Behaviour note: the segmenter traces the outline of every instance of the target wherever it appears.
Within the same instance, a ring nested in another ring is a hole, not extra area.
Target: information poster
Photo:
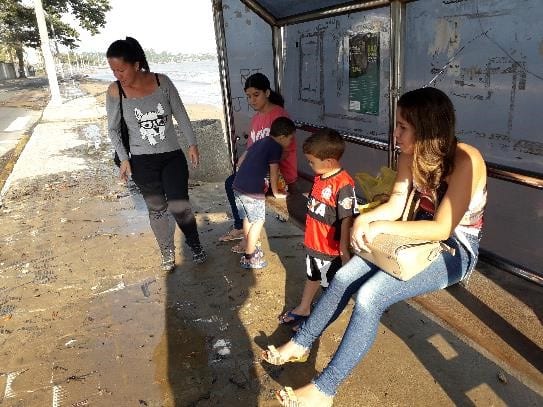
[[[355,112],[375,115],[379,115],[380,79],[379,56],[379,32],[374,33],[360,33],[349,36],[349,110]]]

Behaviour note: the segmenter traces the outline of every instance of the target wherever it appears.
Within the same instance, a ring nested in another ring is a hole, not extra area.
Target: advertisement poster
[[[379,111],[380,88],[379,49],[379,33],[360,33],[349,36],[349,110],[355,112],[367,114],[378,115]]]

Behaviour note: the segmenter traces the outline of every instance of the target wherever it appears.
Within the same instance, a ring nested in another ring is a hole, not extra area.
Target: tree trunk
[[[25,71],[25,66],[23,49],[22,45],[18,44],[15,48],[16,55],[18,60],[19,70],[19,78],[26,78]]]

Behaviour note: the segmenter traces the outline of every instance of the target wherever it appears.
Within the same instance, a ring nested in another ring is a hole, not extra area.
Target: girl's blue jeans
[[[320,391],[329,396],[334,396],[341,383],[366,354],[375,340],[380,319],[384,311],[394,303],[450,286],[460,281],[472,271],[477,260],[479,241],[477,237],[466,235],[475,257],[455,238],[451,238],[444,242],[457,251],[454,256],[444,251],[428,268],[407,281],[398,280],[356,255],[339,270],[327,289],[321,296],[310,316],[293,338],[294,342],[309,350],[322,333],[342,312],[352,296],[354,300],[354,308],[347,328],[338,349],[322,373],[312,381]]]

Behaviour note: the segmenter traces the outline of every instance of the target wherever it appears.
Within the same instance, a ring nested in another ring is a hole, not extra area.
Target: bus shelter
[[[285,99],[285,106],[298,128],[298,147],[315,128],[330,127],[338,130],[349,143],[342,163],[351,174],[364,171],[376,174],[382,166],[394,167],[396,158],[393,134],[397,98],[406,91],[425,86],[438,87],[449,95],[457,111],[457,138],[479,148],[487,161],[489,198],[480,255],[484,260],[539,284],[543,284],[543,254],[540,249],[543,235],[543,142],[540,123],[543,97],[543,11],[540,0],[412,0],[337,1],[331,0],[213,0],[227,134],[232,162],[244,140],[253,112],[247,102],[243,87],[246,78],[256,72],[263,72]],[[311,171],[305,160],[299,160],[299,176],[312,179]]]

